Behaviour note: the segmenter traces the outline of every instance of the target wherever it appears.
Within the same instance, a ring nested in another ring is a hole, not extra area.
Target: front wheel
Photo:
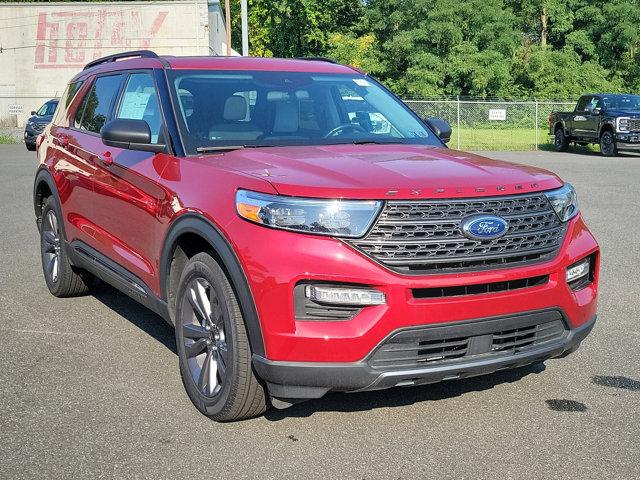
[[[601,134],[600,140],[600,147],[602,155],[608,157],[616,156],[618,153],[617,145],[616,144],[614,134],[610,131],[606,131]]]
[[[265,391],[252,370],[251,351],[241,311],[235,294],[223,270],[214,258],[205,252],[194,256],[185,266],[178,286],[175,323],[176,329],[176,339],[180,370],[184,386],[189,397],[199,411],[217,421],[231,421],[254,417],[265,412],[267,404]]]
[[[566,137],[562,128],[559,128],[555,133],[554,143],[554,147],[555,151],[560,152],[566,152],[569,146],[569,141]]]

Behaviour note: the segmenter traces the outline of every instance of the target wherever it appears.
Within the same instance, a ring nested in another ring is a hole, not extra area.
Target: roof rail
[[[334,64],[338,64],[338,62],[330,58],[324,57],[296,57],[295,59],[299,60],[316,61],[326,62]]]
[[[121,59],[137,57],[144,58],[154,58],[159,59],[158,55],[154,52],[149,50],[138,50],[136,51],[131,51],[114,54],[99,58],[90,62],[86,64],[83,70],[85,70],[104,63],[109,63],[114,62]]]

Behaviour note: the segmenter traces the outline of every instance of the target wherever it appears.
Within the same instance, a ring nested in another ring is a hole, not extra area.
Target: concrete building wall
[[[66,3],[0,3],[0,126],[22,126],[32,110],[36,110],[48,99],[61,95],[68,80],[93,59],[126,50],[151,49],[159,54],[176,55],[218,55],[225,51],[224,38],[224,25],[218,0],[192,0],[188,1],[162,1],[150,2],[128,1],[101,3],[72,2]]]

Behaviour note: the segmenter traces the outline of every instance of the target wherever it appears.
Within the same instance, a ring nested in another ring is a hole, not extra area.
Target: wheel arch
[[[173,222],[165,239],[160,260],[160,285],[162,298],[167,304],[172,323],[175,323],[175,298],[172,292],[176,291],[182,269],[191,256],[202,251],[208,251],[212,253],[226,274],[238,300],[253,353],[264,356],[265,350],[262,331],[254,300],[245,274],[239,261],[230,243],[220,230],[209,220],[201,215],[193,213],[185,213]]]
[[[44,203],[47,198],[53,196],[59,207],[61,206],[56,184],[50,172],[44,167],[40,167],[36,174],[34,182],[33,198],[34,210],[38,227],[40,228]],[[64,221],[62,221],[61,227],[64,234]]]
[[[556,130],[562,129],[564,132],[565,130],[564,122],[559,120],[554,124],[554,130],[553,128],[554,134],[558,131]]]
[[[615,129],[613,125],[611,123],[607,122],[605,123],[603,123],[600,129],[599,134],[599,138],[604,132],[609,131],[615,135]]]

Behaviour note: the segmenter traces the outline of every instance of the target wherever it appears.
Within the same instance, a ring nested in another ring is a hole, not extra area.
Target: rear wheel
[[[555,151],[560,152],[566,152],[569,146],[569,142],[564,133],[563,129],[560,128],[555,131],[554,146]]]
[[[618,151],[613,132],[607,130],[601,134],[600,141],[600,147],[602,155],[607,157],[616,156],[618,153]]]
[[[41,255],[43,272],[48,289],[55,297],[71,297],[85,295],[88,291],[86,280],[90,280],[88,275],[84,278],[74,270],[69,261],[65,248],[65,243],[60,214],[56,204],[51,196],[44,203],[40,227],[41,239]]]
[[[205,252],[194,256],[184,268],[178,287],[176,309],[176,339],[181,376],[187,393],[194,405],[204,414],[217,421],[230,421],[254,417],[265,412],[267,404],[265,391],[253,372],[250,347],[241,311],[234,292],[223,270],[213,257]]]

